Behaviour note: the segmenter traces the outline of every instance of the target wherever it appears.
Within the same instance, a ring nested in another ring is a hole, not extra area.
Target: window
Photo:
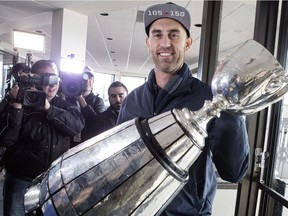
[[[145,83],[146,79],[147,78],[141,77],[135,77],[121,76],[120,81],[127,87],[128,91],[128,93],[135,89],[136,88],[144,83]]]
[[[93,93],[98,94],[104,101],[105,106],[107,107],[109,106],[108,93],[108,88],[111,83],[115,80],[115,75],[111,74],[95,73],[94,74],[94,80]]]

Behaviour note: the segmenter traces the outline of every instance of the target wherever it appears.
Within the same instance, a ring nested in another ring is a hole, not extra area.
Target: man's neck
[[[175,75],[176,74],[180,71],[183,66],[183,64],[181,67],[177,68],[176,67],[174,72],[165,72],[156,67],[154,68],[156,83],[160,88],[164,88],[164,87]]]
[[[156,72],[155,70],[155,77],[157,86],[161,87],[159,88],[164,88],[165,85],[171,80],[174,75],[172,74],[165,73],[163,72],[158,72],[160,71]]]

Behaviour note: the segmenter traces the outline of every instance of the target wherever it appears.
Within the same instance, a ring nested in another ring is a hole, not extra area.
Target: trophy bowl
[[[263,109],[272,104],[282,99],[282,96],[288,91],[287,76],[284,70],[274,56],[261,45],[257,42],[253,40],[248,40],[242,45],[230,56],[220,63],[215,72],[212,82],[212,89],[214,96],[225,98],[227,107],[222,107],[230,112],[247,115],[252,114]]]

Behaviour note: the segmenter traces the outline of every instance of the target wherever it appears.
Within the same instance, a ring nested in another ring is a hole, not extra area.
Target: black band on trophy
[[[151,131],[148,123],[148,119],[138,118],[136,118],[135,123],[135,124],[140,135],[146,146],[151,153],[155,158],[166,170],[166,171],[179,181],[185,183],[188,181],[188,172],[184,170],[180,167],[173,161],[171,159],[166,153],[162,147],[159,143],[155,138]]]

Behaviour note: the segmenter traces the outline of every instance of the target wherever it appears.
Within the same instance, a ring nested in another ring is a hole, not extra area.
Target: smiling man
[[[192,42],[190,35],[190,13],[184,8],[172,3],[168,3],[150,6],[144,13],[144,23],[147,36],[146,43],[153,61],[154,66],[149,75],[146,83],[132,91],[124,100],[118,119],[118,124],[137,117],[150,118],[161,113],[169,111],[175,108],[180,109],[187,108],[193,111],[200,109],[204,104],[205,100],[212,100],[213,97],[211,87],[197,79],[193,77],[188,66],[184,61],[186,52],[191,48]],[[178,216],[186,216],[211,215],[213,201],[217,187],[217,182],[213,162],[222,179],[232,182],[239,182],[245,175],[248,167],[249,159],[249,148],[246,127],[243,117],[238,117],[226,112],[221,112],[220,118],[215,118],[209,123],[207,128],[208,136],[203,151],[193,165],[189,168],[189,178],[188,182],[164,209],[161,215]]]

